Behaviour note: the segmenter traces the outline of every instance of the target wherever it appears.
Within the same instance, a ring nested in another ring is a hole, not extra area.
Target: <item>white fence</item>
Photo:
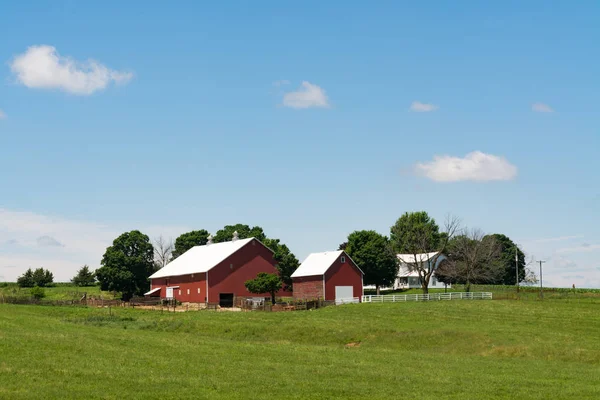
[[[464,299],[473,300],[481,300],[492,299],[492,292],[450,292],[448,293],[413,294],[399,295],[366,295],[362,296],[362,302],[365,303],[395,302],[418,301],[451,300],[460,300]]]

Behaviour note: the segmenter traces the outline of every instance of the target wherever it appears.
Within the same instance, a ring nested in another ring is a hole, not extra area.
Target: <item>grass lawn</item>
[[[600,399],[600,300],[587,299],[579,301],[564,300],[536,301],[463,301],[416,303],[355,304],[302,312],[273,313],[257,312],[210,312],[166,313],[118,308],[110,310],[67,307],[0,305],[0,399],[62,398],[131,399],[160,397],[206,399],[388,399],[402,397],[421,399]]]

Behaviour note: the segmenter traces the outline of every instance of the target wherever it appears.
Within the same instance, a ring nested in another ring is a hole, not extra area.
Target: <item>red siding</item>
[[[361,297],[363,293],[362,274],[358,268],[350,261],[348,256],[344,253],[332,264],[325,274],[325,300],[335,300],[335,286],[353,286],[353,297]],[[345,257],[345,262],[341,263],[341,257]]]
[[[236,296],[242,296],[249,297],[253,296],[262,297],[266,297],[271,296],[267,293],[261,294],[253,294],[248,292],[244,284],[247,280],[254,279],[259,272],[274,273],[279,273],[275,267],[276,262],[273,257],[273,253],[257,241],[251,241],[235,253],[213,268],[208,272],[209,292],[209,302],[215,303],[219,302],[219,293],[232,293]],[[292,296],[291,292],[284,292],[282,289],[277,296]]]
[[[184,302],[205,302],[206,294],[207,294],[206,289],[207,289],[205,276],[204,272],[199,274],[178,276],[166,278],[152,279],[151,288],[161,287],[160,296],[162,298],[166,297],[166,286],[179,286],[179,288],[173,290],[174,297],[178,300]],[[198,289],[200,289],[200,293],[198,293]]]
[[[304,277],[293,278],[293,295],[295,299],[320,299],[324,298],[323,293],[324,288],[323,281],[323,276],[322,275],[318,276]]]

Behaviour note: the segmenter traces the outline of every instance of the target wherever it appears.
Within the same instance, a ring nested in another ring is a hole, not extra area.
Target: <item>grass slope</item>
[[[204,399],[384,399],[402,397],[425,399],[578,398],[600,398],[600,340],[600,301],[572,302],[567,300],[542,302],[480,301],[346,305],[305,312],[281,313],[253,313],[213,312],[165,313],[126,309],[98,309],[56,307],[0,305],[0,398],[21,399],[44,398],[84,398],[105,399],[170,397]]]

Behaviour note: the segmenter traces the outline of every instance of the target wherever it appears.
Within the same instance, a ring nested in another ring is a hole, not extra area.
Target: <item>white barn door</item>
[[[166,290],[166,298],[170,299],[173,298],[173,288],[171,287],[167,287]]]
[[[336,304],[338,304],[342,303],[342,300],[346,300],[343,302],[352,302],[354,295],[353,290],[353,286],[335,286],[335,298]]]

